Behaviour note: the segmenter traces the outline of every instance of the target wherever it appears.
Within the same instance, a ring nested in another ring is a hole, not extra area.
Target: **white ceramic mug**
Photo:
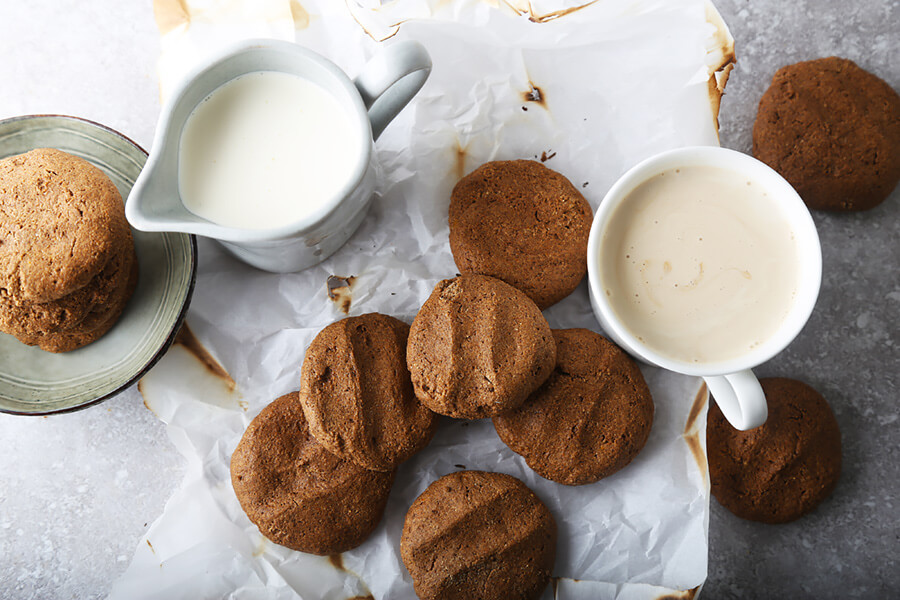
[[[815,226],[808,210],[796,191],[776,172],[762,162],[739,152],[716,147],[688,147],[669,151],[652,157],[638,164],[623,175],[608,192],[596,212],[588,244],[588,273],[592,307],[605,332],[625,350],[640,360],[679,373],[703,377],[723,414],[733,426],[742,431],[764,424],[767,417],[767,404],[761,387],[751,369],[778,354],[797,336],[809,318],[817,299],[821,282],[821,250]],[[615,313],[601,286],[599,268],[602,241],[612,213],[636,187],[662,172],[677,168],[696,166],[719,167],[733,172],[763,186],[779,204],[796,237],[799,262],[796,295],[786,317],[775,334],[736,358],[719,361],[696,362],[663,356],[637,338]]]
[[[143,231],[175,231],[195,234],[219,240],[234,256],[255,267],[274,272],[300,271],[322,261],[343,245],[358,227],[366,213],[375,189],[373,141],[420,89],[430,73],[431,61],[425,47],[414,41],[399,42],[385,48],[371,60],[356,79],[352,80],[334,64],[321,56],[296,44],[275,40],[250,40],[232,47],[184,80],[163,108],[150,155],[127,200],[126,215],[132,226]],[[322,204],[307,218],[266,230],[226,227],[197,216],[186,209],[180,197],[178,172],[181,135],[185,123],[195,107],[220,86],[242,75],[257,71],[275,71],[295,75],[317,84],[331,94],[350,117],[356,139],[363,141],[354,148],[352,175],[338,194]]]

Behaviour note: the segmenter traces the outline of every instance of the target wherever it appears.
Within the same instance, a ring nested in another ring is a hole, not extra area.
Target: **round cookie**
[[[375,529],[382,517],[395,473],[368,471],[327,451],[310,435],[296,391],[274,400],[251,422],[232,456],[230,469],[232,484],[243,510],[264,536],[276,543],[295,550],[321,555],[340,553],[360,545]]]
[[[17,336],[27,336],[48,334],[71,329],[80,325],[90,313],[109,304],[126,285],[134,258],[133,245],[129,231],[121,250],[111,257],[105,268],[85,286],[61,298],[46,302],[23,302],[0,292],[0,331]]]
[[[120,245],[127,229],[122,199],[115,186],[101,170],[84,160],[55,149],[38,149],[0,161],[0,286],[6,294],[20,301],[46,302],[60,298],[85,286],[104,268]]]
[[[810,208],[841,211],[871,209],[885,200],[900,180],[900,96],[884,81],[845,59],[830,57],[786,66],[778,70],[760,102],[753,132],[753,155],[779,172],[797,191]]]
[[[530,467],[544,478],[566,485],[579,485],[596,482],[628,465],[644,446],[650,433],[654,412],[654,406],[650,391],[638,367],[623,351],[600,335],[585,329],[553,330],[557,345],[557,364],[551,376],[521,407],[493,418],[494,426],[501,440],[515,452],[523,456]]]
[[[331,324],[320,331],[307,350],[301,371],[300,399],[312,435],[329,451],[366,469],[390,471],[427,445],[434,433],[437,425],[437,416],[418,401],[414,393],[406,363],[406,350],[409,326],[397,319],[376,312],[355,317],[349,317]]]
[[[538,162],[529,160],[488,162],[459,181],[452,191],[449,210],[450,244],[457,267],[461,273],[478,273],[498,278],[525,292],[542,310],[567,297],[576,288],[586,273],[586,250],[592,219],[591,207],[578,190],[563,176]]]
[[[416,595],[423,600],[527,600],[539,598],[549,582],[555,559],[557,535],[556,523],[548,509],[532,491],[516,478],[508,475],[475,471],[461,471],[442,477],[431,484],[413,503],[406,515],[400,545],[401,557],[413,580]]]
[[[28,345],[36,345],[44,351],[59,353],[67,352],[80,348],[96,341],[104,335],[115,325],[128,303],[137,285],[138,273],[138,265],[137,260],[133,258],[130,262],[129,276],[113,293],[107,304],[94,307],[78,325],[69,329],[52,332],[17,336],[20,341]]]
[[[413,321],[409,336],[407,360],[416,396],[426,406],[437,413],[457,418],[475,419],[495,416],[517,407],[548,378],[556,361],[556,345],[547,322],[538,308],[523,292],[497,279],[477,274],[464,274],[456,278],[440,281]]]
[[[768,404],[769,415],[765,424],[748,432],[733,429],[713,402],[710,406],[707,424],[707,449],[712,493],[725,508],[741,518],[767,523],[781,523],[794,520],[811,511],[834,490],[841,472],[841,436],[837,421],[825,399],[811,387],[799,381],[785,378],[760,379]]]

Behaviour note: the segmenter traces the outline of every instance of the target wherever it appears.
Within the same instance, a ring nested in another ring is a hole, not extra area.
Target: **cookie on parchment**
[[[545,505],[524,483],[509,475],[476,471],[461,471],[442,477],[431,484],[413,503],[406,515],[400,545],[401,557],[413,580],[416,593],[421,600],[530,600],[539,598],[549,582],[556,554],[557,530],[555,520]]]
[[[461,273],[478,273],[498,278],[525,292],[543,310],[571,294],[587,272],[586,253],[592,218],[591,207],[578,190],[562,175],[535,161],[527,160],[488,162],[460,180],[452,191],[449,211],[450,245],[457,267]]]
[[[313,436],[330,451],[367,469],[390,471],[427,445],[434,433],[437,425],[437,415],[419,402],[414,393],[407,365],[406,354],[409,326],[400,320],[378,313],[370,313],[337,321],[320,331],[307,350],[301,371],[300,399]]]
[[[550,376],[556,360],[556,345],[547,322],[534,302],[521,291],[495,278],[473,274],[464,274],[456,278],[440,281],[413,320],[409,336],[407,359],[416,397],[434,412],[456,418],[473,419],[492,417],[517,407]]]
[[[767,523],[781,523],[794,520],[808,513],[833,492],[840,476],[842,460],[840,431],[833,412],[823,397],[811,387],[799,381],[785,378],[760,379],[768,405],[768,419],[762,426],[748,431],[738,431],[729,424],[715,403],[710,404],[707,425],[707,447],[712,493],[725,508],[741,518]]]
[[[251,422],[232,456],[230,469],[232,484],[243,510],[264,536],[276,543],[295,550],[322,555],[340,553],[358,546],[374,531],[382,517],[395,473],[366,470],[327,451],[310,435],[297,392],[280,397],[271,403]]]
[[[886,82],[846,59],[830,57],[788,65],[778,70],[760,102],[753,132],[753,155],[779,172],[797,191],[810,208],[840,211],[865,210],[876,206],[885,200],[900,180],[900,97]]]
[[[645,445],[653,423],[654,405],[650,391],[636,363],[614,344],[598,334],[586,329],[552,330],[557,344],[557,364],[549,379],[518,408],[493,418],[493,423],[500,438],[515,452],[524,457],[528,465],[542,477],[567,485],[581,485],[595,482],[618,471],[630,463]]]

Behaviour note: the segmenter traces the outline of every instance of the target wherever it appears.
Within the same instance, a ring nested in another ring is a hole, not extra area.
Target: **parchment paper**
[[[322,327],[345,316],[380,311],[410,322],[438,280],[457,274],[448,245],[447,209],[450,191],[458,178],[491,159],[535,158],[570,178],[595,209],[610,185],[627,167],[656,152],[685,144],[717,144],[715,114],[731,55],[730,36],[710,5],[700,0],[596,2],[579,9],[575,2],[505,2],[398,0],[380,7],[378,2],[319,0],[208,3],[201,0],[156,0],[156,17],[163,35],[159,77],[164,95],[185,71],[226,43],[255,35],[294,40],[331,58],[353,77],[380,44],[415,38],[426,45],[435,63],[431,77],[415,101],[389,126],[377,144],[381,184],[368,218],[346,246],[322,264],[299,274],[277,275],[255,271],[232,258],[213,242],[201,240],[199,275],[188,322],[197,339],[187,334],[138,385],[148,407],[167,423],[170,438],[189,463],[184,483],[140,542],[128,571],[112,586],[111,598],[276,598],[341,599],[370,595],[378,600],[414,598],[411,581],[399,558],[400,531],[407,507],[435,478],[462,468],[505,472],[523,479],[549,507],[559,524],[560,538],[553,583],[544,598],[654,598],[682,590],[691,598],[707,576],[708,487],[704,443],[706,397],[698,380],[644,367],[657,410],[649,442],[634,462],[619,473],[590,486],[566,487],[541,479],[499,441],[490,422],[445,419],[430,446],[400,468],[382,524],[365,544],[338,557],[321,558],[288,550],[266,541],[241,511],[229,481],[229,458],[250,420],[272,399],[299,387],[299,369],[307,345]],[[552,327],[586,327],[598,331],[584,282],[573,295],[545,312]]]

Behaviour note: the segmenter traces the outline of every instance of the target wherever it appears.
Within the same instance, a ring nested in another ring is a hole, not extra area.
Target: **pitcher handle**
[[[765,396],[758,380],[749,368],[732,374],[717,376],[703,377],[710,392],[726,419],[738,430],[749,430],[760,426],[766,422],[768,412]]]
[[[373,139],[377,139],[385,128],[409,102],[421,88],[429,76],[432,66],[431,58],[423,45],[415,41],[409,40],[392,44],[379,52],[368,62],[354,82],[368,111],[372,129]]]

